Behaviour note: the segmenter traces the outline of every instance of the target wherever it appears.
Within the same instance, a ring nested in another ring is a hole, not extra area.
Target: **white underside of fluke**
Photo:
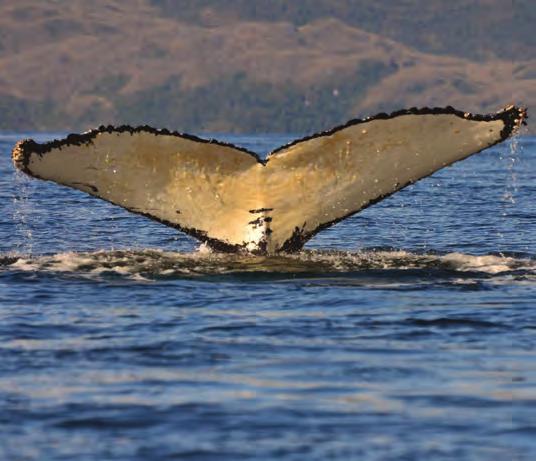
[[[411,110],[348,123],[346,126],[281,147],[263,161],[251,153],[233,146],[152,128],[108,127],[43,145],[28,140],[18,143],[13,152],[15,165],[30,175],[75,188],[184,231],[220,250],[265,253],[297,250],[315,233],[416,181],[505,139],[519,127],[525,115],[524,110],[511,107],[491,116],[465,115],[451,108]]]

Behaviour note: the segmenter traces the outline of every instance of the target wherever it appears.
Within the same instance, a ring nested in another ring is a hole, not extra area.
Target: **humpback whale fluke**
[[[342,126],[294,141],[273,151],[264,159],[245,149],[221,142],[149,127],[106,126],[81,134],[72,134],[63,139],[41,144],[29,139],[18,142],[11,153],[15,166],[28,175],[75,188],[185,232],[219,251],[243,251],[261,254],[297,251],[316,233],[444,167],[501,142],[517,131],[526,118],[526,109],[510,106],[495,114],[480,115],[461,112],[451,107],[401,110],[390,114],[382,113],[370,118],[352,120]]]

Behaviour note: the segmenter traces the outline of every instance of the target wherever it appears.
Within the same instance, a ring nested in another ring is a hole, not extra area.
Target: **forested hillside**
[[[216,22],[248,20],[277,22],[286,21],[299,26],[327,17],[333,17],[349,25],[390,38],[424,52],[452,55],[483,60],[493,56],[508,59],[525,59],[530,52],[535,53],[536,35],[532,32],[536,21],[536,7],[532,0],[389,0],[385,1],[359,0],[301,0],[297,1],[279,0],[227,0],[223,2],[218,0],[150,0],[169,17],[174,17],[180,21],[210,25],[211,21]]]
[[[533,4],[527,0],[458,0],[450,2],[439,0],[362,1],[340,0],[225,0],[140,0],[129,2],[115,0],[74,1],[0,0],[0,130],[81,130],[103,123],[149,124],[187,131],[281,132],[311,132],[357,117],[407,106],[452,105],[471,111],[493,111],[510,102],[531,106],[536,100],[536,44],[531,28],[536,22]]]

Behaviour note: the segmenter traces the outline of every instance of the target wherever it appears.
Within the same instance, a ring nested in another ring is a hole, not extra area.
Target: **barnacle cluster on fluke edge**
[[[505,126],[501,134],[501,142],[506,139],[519,128],[522,123],[526,125],[527,113],[527,109],[510,105],[495,113],[482,115],[465,112],[456,109],[451,106],[430,108],[428,107],[419,108],[415,107],[400,110],[389,113],[382,112],[370,117],[353,119],[343,124],[327,130],[315,133],[299,139],[294,140],[288,144],[279,147],[270,154],[271,155],[276,153],[291,146],[307,140],[324,136],[328,136],[348,127],[376,120],[385,120],[395,118],[402,115],[454,115],[468,120],[481,121],[485,121],[504,120]]]
[[[35,153],[41,155],[46,153],[53,149],[68,145],[81,145],[90,143],[99,133],[122,133],[127,132],[132,134],[142,132],[150,133],[156,135],[163,135],[174,136],[198,142],[208,143],[237,149],[252,156],[260,163],[264,164],[267,160],[261,159],[256,153],[245,148],[217,140],[201,138],[193,135],[166,129],[157,129],[147,125],[143,125],[135,127],[124,125],[116,127],[112,125],[102,126],[80,134],[71,134],[60,140],[54,140],[46,143],[40,144],[31,139],[26,139],[18,142],[12,152],[12,158],[16,167],[26,173],[31,175],[27,168],[30,153]],[[405,115],[452,114],[465,119],[479,121],[490,121],[502,119],[506,125],[501,133],[501,141],[507,138],[523,124],[526,124],[527,114],[526,108],[522,108],[511,105],[496,113],[483,115],[460,111],[450,106],[430,108],[426,107],[420,108],[413,107],[408,109],[399,110],[391,113],[379,113],[370,117],[350,120],[344,124],[297,139],[272,151],[269,156],[298,143],[323,136],[328,136],[347,127],[376,120],[385,120]]]

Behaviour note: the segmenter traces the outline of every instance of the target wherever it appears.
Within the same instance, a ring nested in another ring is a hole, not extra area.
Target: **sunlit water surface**
[[[301,254],[271,258],[219,255],[198,251],[196,242],[180,233],[75,191],[24,177],[14,172],[8,155],[19,135],[2,135],[0,145],[0,459],[11,460],[262,460],[536,460],[536,138],[522,137],[448,168],[318,235]],[[264,154],[289,137],[220,137]]]

